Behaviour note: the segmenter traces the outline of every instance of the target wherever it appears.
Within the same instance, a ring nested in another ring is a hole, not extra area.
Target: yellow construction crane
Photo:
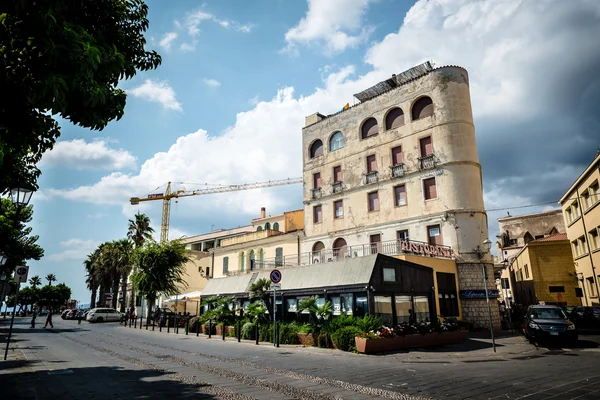
[[[188,191],[184,190],[171,191],[171,182],[168,182],[167,187],[164,193],[149,194],[146,198],[132,197],[130,200],[131,205],[137,205],[141,202],[162,200],[163,204],[161,228],[160,241],[164,242],[168,240],[168,235],[170,219],[170,199],[198,195],[204,195],[245,190],[302,183],[303,178],[288,178],[286,179],[237,185],[218,185],[211,188]]]

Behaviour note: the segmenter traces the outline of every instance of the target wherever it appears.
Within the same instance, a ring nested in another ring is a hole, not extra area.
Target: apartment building
[[[471,106],[467,71],[459,67],[444,67],[433,69],[428,62],[379,83],[355,95],[360,103],[346,110],[327,116],[318,113],[308,116],[302,133],[305,227],[304,254],[310,254],[309,263],[318,263],[379,253],[401,257],[412,252],[426,256],[415,262],[427,266],[432,258],[451,259],[455,264],[453,273],[461,293],[463,318],[483,327],[488,325],[486,300],[472,294],[484,294],[482,263],[486,265],[488,276],[492,276],[493,266],[491,256],[481,249],[489,228],[483,202],[481,167],[479,163]],[[494,282],[491,278],[487,288],[492,295],[497,295]],[[494,324],[499,325],[499,317],[494,307]]]
[[[584,305],[600,305],[599,295],[600,255],[600,190],[599,186],[600,178],[600,151],[595,158],[576,180],[559,201],[561,206],[566,226],[566,232],[571,245],[572,254],[580,288],[582,292]]]

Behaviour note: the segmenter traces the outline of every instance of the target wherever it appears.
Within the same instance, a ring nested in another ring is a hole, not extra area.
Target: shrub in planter
[[[266,342],[272,342],[273,340],[273,328],[272,324],[259,324],[259,341]]]
[[[358,319],[351,315],[341,315],[333,318],[329,321],[325,328],[328,333],[331,334],[336,331],[347,326],[356,326]]]
[[[337,348],[344,351],[355,351],[355,338],[361,331],[359,327],[353,326],[348,326],[342,328],[335,332],[331,336],[332,340],[334,341]]]
[[[294,323],[289,324],[281,324],[279,327],[280,344],[299,344],[300,342],[297,335],[298,331],[298,326]]]
[[[209,333],[209,325],[207,322],[202,328],[202,333],[207,334]],[[214,335],[218,334],[217,333],[217,329],[215,324],[212,324],[211,334]]]
[[[251,322],[247,322],[242,325],[242,339],[251,340],[255,340],[255,324]]]
[[[323,348],[329,348],[331,347],[330,342],[330,338],[326,331],[321,331],[321,332],[318,337],[317,341],[318,347]]]
[[[354,326],[358,327],[362,332],[367,332],[374,331],[380,329],[383,325],[383,321],[380,317],[368,315],[361,318],[357,318]]]

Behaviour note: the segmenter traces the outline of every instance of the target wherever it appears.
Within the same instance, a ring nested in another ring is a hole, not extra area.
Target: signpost
[[[485,296],[488,308],[488,312],[490,328],[490,332],[493,346],[493,350],[495,354],[496,352],[496,348],[494,335],[493,330],[493,326],[491,310],[491,305],[489,299],[490,298],[489,294],[490,290],[486,289],[488,288],[488,277],[487,273],[486,266],[485,264],[482,264],[483,272],[484,284],[484,288]]]
[[[17,266],[15,270],[14,276],[14,280],[17,284],[15,296],[15,300],[13,306],[13,310],[9,329],[4,357],[5,362],[6,361],[13,327],[16,309],[18,302],[18,298],[20,283],[27,282],[27,278],[29,267],[27,266]]]
[[[276,313],[277,309],[276,304],[276,292],[277,288],[282,288],[279,284],[281,281],[282,275],[280,271],[275,269],[270,272],[270,280],[274,283],[270,286],[273,288],[273,319],[274,327],[273,325],[274,338],[273,336],[274,342],[274,346],[279,347],[278,330],[276,320]]]

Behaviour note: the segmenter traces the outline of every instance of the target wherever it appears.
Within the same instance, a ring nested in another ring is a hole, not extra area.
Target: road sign
[[[271,271],[270,276],[272,283],[276,284],[280,282],[282,277],[282,275],[280,271],[276,269],[275,269]]]
[[[29,267],[27,266],[17,266],[15,270],[14,278],[15,282],[19,282],[22,283],[27,282],[27,279]]]

